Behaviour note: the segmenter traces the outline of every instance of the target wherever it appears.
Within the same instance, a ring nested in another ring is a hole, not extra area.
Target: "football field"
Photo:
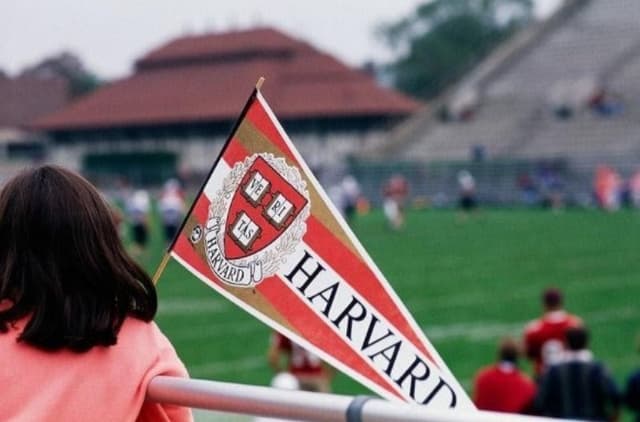
[[[351,226],[357,236],[455,375],[469,392],[477,368],[494,361],[497,341],[504,336],[520,337],[525,323],[540,314],[540,292],[545,286],[554,285],[564,289],[567,309],[582,317],[592,332],[591,345],[596,357],[606,362],[620,384],[631,370],[640,366],[640,356],[637,352],[637,335],[640,331],[640,212],[626,211],[615,213],[573,210],[558,212],[539,210],[486,210],[464,221],[454,211],[410,211],[404,230],[397,232],[388,229],[380,212],[357,217]],[[175,346],[193,377],[232,382],[268,385],[272,375],[265,358],[270,330],[181,268],[176,262],[171,262],[159,282],[160,307],[157,321]],[[152,246],[143,261],[151,274],[160,260],[163,248],[159,227],[154,226]],[[368,394],[367,390],[339,373],[333,381],[333,392],[348,394]]]

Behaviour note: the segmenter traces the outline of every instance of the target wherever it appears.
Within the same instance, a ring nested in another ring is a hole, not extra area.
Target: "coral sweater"
[[[79,354],[69,351],[46,352],[16,341],[26,321],[20,321],[6,333],[0,335],[0,383],[3,387],[0,396],[0,421],[44,421],[192,421],[191,409],[145,401],[147,387],[151,379],[157,375],[188,376],[186,370],[169,341],[160,331],[156,324],[128,318],[124,323],[118,336],[118,343],[110,347],[95,347],[85,353]]]

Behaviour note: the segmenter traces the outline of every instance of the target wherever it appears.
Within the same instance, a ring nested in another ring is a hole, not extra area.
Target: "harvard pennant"
[[[201,280],[245,310],[384,397],[441,408],[474,409],[473,405],[464,391],[331,203],[276,119],[260,92],[255,89],[169,251],[172,256]]]

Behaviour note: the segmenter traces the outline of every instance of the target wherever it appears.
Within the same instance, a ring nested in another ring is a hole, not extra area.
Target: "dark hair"
[[[498,353],[498,357],[500,361],[505,361],[510,362],[516,364],[518,360],[520,353],[520,349],[518,344],[513,339],[509,338],[504,338],[501,342],[499,346]]]
[[[561,305],[563,301],[562,292],[557,288],[548,288],[544,291],[542,296],[542,300],[544,304],[547,308],[556,308]]]
[[[116,343],[119,330],[128,315],[146,321],[152,320],[157,310],[157,298],[155,288],[149,276],[127,255],[118,236],[110,207],[92,185],[79,175],[60,167],[47,165],[23,171],[9,181],[0,193],[0,302],[8,303],[8,307],[0,308],[0,332],[7,332],[9,325],[28,316],[28,320],[17,340],[45,350],[70,349],[77,352],[87,351],[95,346],[110,346]]]
[[[588,343],[589,339],[588,330],[584,327],[573,327],[568,329],[565,334],[566,338],[567,348],[572,351],[578,351],[587,348]]]

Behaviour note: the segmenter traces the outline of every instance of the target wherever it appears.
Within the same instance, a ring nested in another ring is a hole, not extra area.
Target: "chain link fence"
[[[533,160],[458,161],[425,163],[415,162],[352,162],[348,171],[359,181],[363,196],[368,199],[373,206],[379,206],[383,198],[383,185],[394,175],[402,175],[409,183],[409,201],[419,206],[438,207],[451,207],[457,204],[460,191],[458,176],[463,171],[468,171],[475,180],[477,198],[482,206],[545,206],[560,205],[582,207],[592,207],[597,205],[594,193],[595,172],[599,165],[606,165],[618,172],[621,182],[619,192],[619,200],[622,205],[630,203],[628,180],[640,167],[640,161],[629,157],[618,157],[612,160],[593,160],[577,162],[562,158]]]

